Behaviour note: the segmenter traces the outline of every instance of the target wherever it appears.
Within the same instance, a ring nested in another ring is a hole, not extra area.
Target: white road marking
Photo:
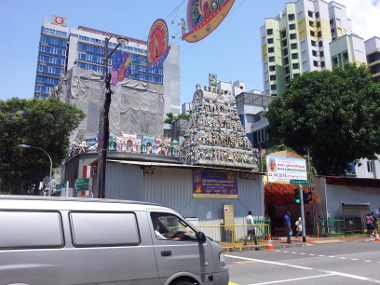
[[[272,284],[286,282],[292,281],[296,281],[308,279],[318,278],[323,277],[332,276],[335,274],[324,274],[326,275],[312,276],[304,277],[300,278],[296,278],[280,280],[268,282],[258,283],[254,283],[250,285],[259,285]]]
[[[308,270],[312,271],[325,273],[328,274],[341,276],[353,279],[365,281],[369,281],[375,283],[380,284],[380,280],[372,279],[373,278],[364,277],[356,275],[343,273],[335,271],[326,270],[309,267],[290,264],[280,262],[263,260],[250,258],[243,257],[226,254],[225,256],[228,257],[238,259],[254,261],[269,264],[294,268]],[[264,283],[259,283],[262,284]]]

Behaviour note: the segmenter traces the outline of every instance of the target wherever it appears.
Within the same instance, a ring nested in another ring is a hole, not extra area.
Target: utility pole
[[[301,211],[302,229],[302,234],[303,242],[306,242],[306,232],[305,225],[306,225],[305,221],[304,204],[303,190],[301,185],[299,185],[300,195],[301,203],[300,201]]]

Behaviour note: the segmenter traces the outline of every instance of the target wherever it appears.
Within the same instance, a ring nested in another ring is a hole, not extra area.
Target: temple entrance
[[[266,213],[271,221],[271,231],[273,236],[286,236],[286,233],[284,225],[284,215],[288,209],[291,213],[291,217],[292,225],[294,225],[295,221],[301,216],[300,212],[300,204],[295,203],[295,194],[294,190],[300,186],[296,185],[288,184],[272,183],[268,183],[264,188],[265,215]],[[310,211],[311,213],[310,205],[305,205],[305,220],[306,218],[306,213]],[[309,191],[308,187],[303,186],[303,191]],[[316,202],[316,199],[314,195],[314,202]],[[293,231],[295,231],[295,225],[294,227]]]

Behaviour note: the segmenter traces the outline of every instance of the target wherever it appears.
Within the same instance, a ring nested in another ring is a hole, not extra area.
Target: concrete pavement
[[[374,237],[361,236],[347,237],[343,236],[339,237],[314,237],[306,236],[306,242],[303,242],[303,237],[295,238],[294,235],[291,239],[291,244],[286,243],[287,237],[272,237],[272,249],[299,247],[310,245],[324,244],[328,243],[351,242],[356,242],[354,241],[363,242],[376,242]],[[258,245],[254,245],[254,242],[249,242],[247,246],[238,243],[232,248],[224,248],[225,251],[235,251],[256,250],[268,250],[268,241],[258,242]],[[378,242],[379,246],[380,248],[380,242]]]

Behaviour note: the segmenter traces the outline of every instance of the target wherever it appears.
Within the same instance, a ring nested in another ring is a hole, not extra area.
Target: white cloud
[[[346,7],[347,17],[351,20],[352,28],[352,32],[358,35],[366,40],[374,36],[380,37],[380,0],[336,0],[335,2],[342,4]]]

